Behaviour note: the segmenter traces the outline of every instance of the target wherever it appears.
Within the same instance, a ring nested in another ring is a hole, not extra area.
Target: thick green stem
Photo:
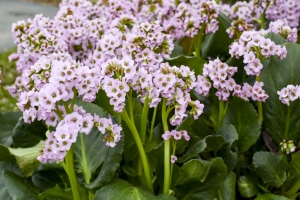
[[[201,28],[198,32],[198,33],[195,37],[194,41],[195,53],[195,57],[197,57],[201,58],[201,47],[204,36],[205,23],[203,23]]]
[[[80,196],[78,183],[74,169],[73,156],[73,150],[74,146],[72,145],[70,150],[68,151],[66,156],[65,159],[65,163],[63,163],[63,166],[69,178],[72,190],[73,195],[73,199],[76,200],[80,200],[81,198]]]
[[[300,176],[298,179],[288,191],[284,193],[284,196],[290,199],[294,199],[296,198],[295,196],[298,191],[299,191],[300,187]]]
[[[72,100],[71,103],[70,107],[70,111],[72,114],[74,107],[75,103],[78,91],[74,88],[73,89],[74,95]]]
[[[163,193],[168,194],[169,194],[170,184],[170,140],[165,140],[164,143],[164,178]],[[164,97],[162,107],[162,125],[163,123],[164,132],[168,131],[167,117],[168,117],[166,110],[166,100]]]
[[[153,187],[151,179],[150,171],[148,162],[144,148],[138,132],[135,126],[134,122],[131,121],[125,109],[123,109],[122,115],[123,119],[129,128],[131,132],[137,146],[141,159],[144,170],[144,173],[146,181],[147,188],[153,193],[154,193]]]
[[[263,111],[262,102],[261,101],[257,101],[257,105],[258,111],[259,119],[262,125],[263,121]],[[258,81],[260,81],[260,76],[256,76],[256,81],[260,82]]]
[[[149,105],[149,101],[148,94],[145,98],[144,103],[141,119],[140,131],[140,135],[142,143],[145,144],[146,136],[146,127],[148,119]]]
[[[14,105],[15,103],[16,105],[17,101],[14,97],[11,96],[9,92],[5,89],[3,85],[0,84],[0,86],[3,92],[5,97],[9,99]]]
[[[260,101],[257,102],[258,111],[259,119],[262,124],[263,121],[263,113],[262,102]]]
[[[67,114],[70,114],[71,113],[67,103],[68,102],[62,101],[63,103],[63,105],[65,109]]]
[[[150,131],[149,137],[149,141],[152,141],[154,127],[157,111],[157,107],[155,107],[154,110],[152,118],[151,126]]]
[[[287,116],[285,129],[284,136],[285,140],[287,137],[289,132],[290,120],[290,114],[291,110],[289,105],[288,107],[288,111]]]
[[[218,128],[220,128],[222,124],[224,116],[225,116],[224,112],[225,112],[224,102],[221,100],[219,100],[219,115],[218,124]]]
[[[128,95],[127,96],[129,109],[129,113],[130,119],[134,121],[133,110],[132,94],[132,90],[130,90]]]
[[[260,28],[263,29],[264,29],[265,21],[265,12],[263,12],[260,16]]]
[[[94,196],[95,196],[94,192],[92,190],[88,190],[89,200],[94,200]]]

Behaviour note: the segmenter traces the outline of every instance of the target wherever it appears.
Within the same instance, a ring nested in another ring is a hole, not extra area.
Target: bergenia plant
[[[109,0],[104,1],[72,0],[63,0],[54,20],[37,14],[34,18],[12,24],[12,34],[18,50],[8,58],[15,63],[19,73],[13,85],[4,85],[6,77],[0,70],[0,85],[7,96],[20,111],[1,113],[0,121],[4,128],[0,132],[0,168],[2,172],[0,182],[0,199],[73,199],[77,200],[108,199],[216,199],[220,200],[245,199],[296,199],[300,193],[300,154],[298,150],[300,139],[300,64],[300,47],[298,36],[300,0],[260,0],[238,1],[201,0],[179,1],[174,0],[154,1],[127,0],[123,1]]]

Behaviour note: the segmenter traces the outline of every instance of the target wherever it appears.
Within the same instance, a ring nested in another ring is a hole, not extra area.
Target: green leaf
[[[6,146],[11,146],[12,142],[12,132],[19,119],[22,115],[22,113],[20,112],[2,112],[4,113],[0,113],[0,122],[1,126],[0,135],[0,144],[2,144]]]
[[[286,197],[272,194],[263,194],[259,193],[255,199],[256,200],[291,200],[287,198]]]
[[[1,199],[6,200],[12,200],[12,198],[9,194],[5,186],[3,180],[2,175],[1,173],[0,180],[0,199],[3,200]],[[2,169],[0,170],[1,172],[2,170]]]
[[[299,67],[300,59],[300,44],[286,43],[287,53],[287,57],[281,60],[276,56],[271,57],[270,61],[269,61],[267,66],[264,67],[261,73],[261,79],[264,84],[264,88],[269,97],[264,105],[264,124],[268,133],[272,138],[274,142],[278,145],[283,139],[292,139],[298,141],[300,140],[300,101],[298,100],[291,102],[290,107],[290,114],[288,119],[288,106],[282,103],[279,99],[277,92],[289,84],[298,85],[300,84],[300,76],[297,75],[300,73],[300,65]]]
[[[42,189],[44,191],[53,188],[57,185],[63,187],[65,186],[63,180],[65,175],[66,176],[67,176],[65,172],[65,171],[60,170],[56,170],[52,169],[53,170],[45,170],[39,171],[33,174],[32,179],[33,184],[38,187]],[[67,178],[68,180],[68,177]]]
[[[225,179],[222,183],[220,189],[219,195],[218,196],[218,200],[232,200],[236,199],[236,174],[234,172],[230,171],[228,175],[227,175]]]
[[[227,143],[220,148],[222,149],[219,149],[216,155],[217,157],[221,157],[224,161],[228,168],[228,171],[230,171],[234,169],[237,165],[238,161],[238,154],[236,152],[232,152],[231,149],[231,145],[228,143]]]
[[[206,151],[216,151],[222,147],[222,146],[225,142],[222,136],[215,136],[209,135],[198,142],[189,148],[182,156],[178,158],[178,162],[184,162],[194,157],[205,150]]]
[[[97,105],[104,109],[110,114],[114,116],[119,123],[121,122],[121,117],[120,113],[118,113],[113,110],[113,106],[109,104],[110,99],[107,96],[104,90],[99,90],[97,94],[97,97],[95,101]]]
[[[47,190],[40,194],[39,195],[39,199],[42,200],[46,199],[49,200],[58,200],[56,199],[65,200],[72,200],[73,198],[72,190],[70,189],[63,189],[56,185],[55,187]]]
[[[119,200],[123,199],[130,200],[140,200],[138,199],[145,200],[154,200],[158,199],[167,200],[174,200],[175,198],[171,196],[167,195],[161,195],[157,197],[155,196],[149,191],[139,188],[133,186],[127,182],[123,180],[119,179],[115,179],[112,183],[101,188],[101,189],[96,192],[94,200],[104,200],[102,199],[109,200]]]
[[[131,167],[126,165],[124,165],[121,167],[122,169],[127,175],[132,176],[137,176],[138,175],[136,171]]]
[[[203,42],[201,50],[202,50],[202,58],[206,58],[209,56],[214,58],[224,56],[228,57],[229,55],[229,46],[233,41],[226,32],[226,30],[230,25],[231,21],[230,20],[227,16],[222,13],[220,13],[218,17],[219,25],[219,29],[215,32],[217,33],[211,33],[205,36],[205,38]]]
[[[220,128],[216,133],[216,135],[220,135],[224,138],[225,142],[226,143],[231,144],[235,141],[238,140],[238,134],[235,127],[231,124],[227,125],[228,124],[223,124]]]
[[[184,163],[181,169],[184,178],[195,177],[199,178],[199,180],[203,182],[205,179],[207,174],[206,173],[206,172],[209,167],[210,163],[209,161],[194,159],[192,160],[187,161],[189,162]]]
[[[12,140],[13,138],[13,144],[15,148],[21,147],[23,148],[32,147],[39,143],[40,140],[44,140],[46,139],[46,135],[45,134],[47,130],[43,123],[40,121],[35,121],[30,124],[25,123],[23,119],[24,118],[20,118],[17,124],[13,130]]]
[[[276,187],[280,187],[286,179],[286,172],[288,165],[286,161],[281,159],[280,157],[269,152],[265,152],[261,151],[260,152],[256,152],[253,157],[253,162],[255,169],[256,172],[259,177],[261,177],[264,182],[264,183],[272,185]]]
[[[227,174],[227,168],[225,164],[221,158],[214,158],[210,163],[209,167],[206,171],[206,173],[205,177],[201,179],[200,181],[198,177],[191,177],[184,179],[184,181],[180,184],[176,186],[175,191],[175,197],[182,200],[202,200],[212,199],[216,198],[218,190],[220,189],[222,181],[224,180]]]
[[[270,32],[268,33],[263,37],[271,39],[275,44],[280,45],[281,45],[287,42],[284,38],[277,34],[273,32]]]
[[[14,200],[20,200],[25,199],[36,200],[38,199],[38,195],[40,192],[39,188],[35,187],[32,183],[25,179],[8,170],[5,170],[2,172],[2,176],[4,184],[10,195]]]
[[[288,172],[289,177],[288,175],[286,182],[284,183],[287,190],[293,186],[300,177],[300,151],[298,151],[291,154],[291,162],[289,163],[288,170],[289,174]]]
[[[223,124],[230,124],[234,125],[238,134],[238,138],[239,138],[236,142],[238,148],[241,153],[246,151],[256,142],[260,135],[260,127],[261,125],[256,111],[252,105],[248,102],[241,99],[237,97],[234,97],[229,108],[227,113],[223,121]]]
[[[238,180],[237,184],[239,192],[243,197],[248,198],[255,196],[259,191],[259,189],[253,181],[250,176],[242,176],[238,178]]]
[[[91,188],[99,187],[109,182],[113,176],[116,170],[119,166],[119,162],[121,161],[123,148],[123,139],[120,140],[117,145],[113,148],[106,145],[104,141],[104,134],[101,134],[97,128],[93,128],[91,132],[88,135],[80,133],[77,138],[74,151],[76,167],[76,172],[82,172],[84,177],[85,183],[88,184],[86,187]],[[82,106],[87,112],[96,114],[100,117],[108,117],[102,109],[102,108],[94,104],[86,102],[79,102],[75,104]],[[102,165],[98,175],[94,172]],[[98,176],[95,180],[91,180],[94,175]]]
[[[181,56],[174,57],[166,60],[171,66],[175,66],[179,67],[182,65],[188,66],[189,68],[195,72],[195,76],[202,74],[202,72],[204,65],[206,62],[206,61],[201,59],[201,58],[191,56],[179,55]]]
[[[40,141],[36,146],[27,148],[16,148],[18,149],[12,148],[8,148],[11,154],[15,156],[18,166],[22,169],[23,173],[23,175],[27,177],[32,175],[36,168],[36,167],[40,165],[40,161],[37,160],[37,158],[40,154],[40,150],[42,150],[45,146],[45,142],[44,141]]]

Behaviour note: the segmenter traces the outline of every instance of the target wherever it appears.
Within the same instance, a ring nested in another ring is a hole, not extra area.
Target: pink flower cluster
[[[251,99],[255,101],[260,101],[265,102],[266,100],[269,96],[262,88],[264,84],[265,83],[256,81],[253,86],[249,85],[248,83],[244,83],[243,87],[239,86],[241,85],[236,85],[234,89],[233,95],[235,95],[247,101],[249,101],[249,98],[253,98]]]
[[[188,131],[182,130],[180,131],[174,130],[170,131],[166,131],[162,136],[164,140],[168,140],[172,139],[177,140],[185,139],[187,141],[191,140],[190,139],[190,137],[187,132]]]
[[[296,86],[292,85],[288,85],[288,86],[279,91],[277,91],[277,93],[279,96],[280,101],[285,104],[289,106],[290,105],[290,101],[294,101],[300,97],[300,88],[297,84]]]
[[[89,134],[94,126],[98,127],[99,131],[103,134],[107,134],[104,136],[104,140],[107,146],[114,147],[121,137],[121,132],[122,128],[115,124],[114,126],[111,119],[101,118],[95,114],[93,116],[80,107],[75,106],[73,112],[69,114],[62,114],[63,119],[57,125],[55,131],[50,132],[47,136],[47,139],[45,143],[45,148],[41,151],[41,155],[37,159],[43,163],[59,161],[63,161],[68,151],[73,143],[76,142],[78,134]],[[63,107],[60,108],[63,109]]]
[[[245,69],[247,75],[254,75],[258,76],[263,68],[261,61],[265,58],[275,55],[279,56],[281,60],[286,57],[287,51],[285,46],[276,45],[275,43],[268,38],[265,38],[256,31],[245,31],[241,36],[238,42],[234,42],[230,47],[229,53],[237,58],[244,56],[244,63],[246,64]]]
[[[240,34],[245,31],[249,31],[253,29],[253,24],[247,23],[243,20],[240,17],[239,19],[232,21],[230,26],[226,31],[229,35],[230,38],[239,38],[239,34]]]
[[[288,41],[291,42],[297,42],[298,37],[297,28],[291,28],[290,26],[286,25],[285,25],[284,21],[280,20],[275,20],[277,21],[270,22],[269,27],[269,31],[280,35]]]
[[[300,12],[300,0],[274,0],[270,3],[272,4],[267,8],[266,13],[268,19],[273,20],[279,20],[277,19],[283,20],[285,24],[289,26],[294,28],[299,26]]]
[[[199,94],[201,94],[205,96],[207,95],[211,86],[210,82],[207,80],[208,78],[211,80],[213,87],[217,89],[216,96],[217,96],[219,100],[226,101],[230,95],[230,91],[233,91],[236,84],[235,80],[232,77],[237,70],[237,67],[230,67],[225,63],[221,62],[218,58],[208,63],[209,64],[204,64],[203,72],[203,76],[199,75],[198,74],[198,79],[196,84],[195,91]]]

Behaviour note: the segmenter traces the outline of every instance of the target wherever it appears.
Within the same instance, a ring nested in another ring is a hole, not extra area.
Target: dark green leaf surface
[[[236,198],[236,174],[234,172],[230,171],[223,182],[222,183],[220,188],[220,192],[218,194],[218,199],[221,200],[235,200]]]
[[[182,200],[201,200],[214,199],[217,195],[217,191],[220,189],[222,182],[225,178],[227,174],[227,168],[225,164],[221,158],[216,158],[212,160],[211,160],[210,164],[207,170],[206,171],[205,177],[200,180],[199,179],[199,178],[195,176],[184,179],[184,181],[175,188],[175,197]]]
[[[115,171],[119,167],[119,163],[121,160],[123,148],[123,139],[113,148],[106,145],[104,141],[104,135],[100,133],[97,128],[93,128],[91,132],[87,135],[80,133],[77,138],[75,145],[75,152],[74,150],[75,157],[75,161],[77,164],[77,172],[82,172],[84,176],[85,182],[88,184],[87,187],[92,188],[99,187],[109,182],[113,176]],[[102,109],[102,108],[94,104],[85,102],[81,102],[80,103],[78,99],[78,105],[82,106],[87,112],[96,114],[100,117],[108,117]],[[92,181],[92,178],[96,170],[100,165],[103,165],[96,179]]]
[[[276,187],[280,187],[286,179],[286,171],[288,166],[286,161],[281,159],[280,157],[276,155],[269,152],[265,152],[261,151],[260,152],[256,152],[253,157],[253,162],[257,175],[262,178],[263,181],[267,184],[268,184],[272,185]]]
[[[40,194],[39,195],[39,199],[42,200],[46,199],[49,200],[58,200],[56,199],[63,200],[72,200],[73,198],[72,190],[70,189],[61,189],[57,184],[55,187],[47,190]]]
[[[287,52],[287,56],[285,59],[281,60],[275,56],[272,57],[268,63],[264,68],[261,74],[261,79],[264,83],[264,88],[269,97],[264,105],[264,124],[266,128],[267,132],[272,138],[274,142],[278,145],[283,139],[292,139],[298,141],[300,140],[300,101],[298,100],[291,102],[290,107],[290,119],[287,118],[288,114],[288,106],[282,103],[279,99],[277,92],[289,84],[298,85],[300,84],[300,75],[299,77],[300,69],[300,45],[298,44],[286,43]],[[287,121],[289,121],[289,125],[287,128]]]
[[[231,103],[227,113],[223,121],[223,124],[230,124],[234,125],[238,134],[238,141],[236,141],[237,146],[240,152],[244,152],[246,151],[256,142],[260,135],[260,124],[257,112],[256,111],[252,105],[248,102],[241,99],[237,97],[234,97]]]
[[[259,193],[255,199],[256,200],[291,200],[287,198],[286,197],[273,194],[263,194]]]
[[[0,113],[0,122],[1,126],[0,133],[0,144],[2,144],[6,146],[10,146],[12,143],[12,132],[19,119],[22,115],[22,113],[20,112],[2,112],[4,113]]]
[[[47,130],[43,123],[40,121],[35,121],[30,124],[25,123],[23,119],[24,118],[20,118],[17,124],[13,130],[13,136],[12,134],[13,144],[15,148],[21,147],[23,148],[32,147],[39,143],[40,139],[41,140],[47,139],[45,134]]]
[[[259,189],[253,181],[250,176],[242,176],[238,178],[237,184],[239,192],[243,197],[248,198],[255,196],[259,191]]]
[[[201,59],[201,58],[190,56],[181,55],[173,58],[167,59],[165,60],[172,66],[176,66],[181,67],[179,66],[184,65],[190,67],[190,69],[194,71],[196,76],[200,74],[202,74],[203,67],[206,62],[206,61]]]
[[[178,157],[178,162],[184,162],[194,157],[200,153],[205,150],[208,151],[216,151],[220,149],[225,142],[222,136],[215,136],[209,135],[192,146],[179,158]]]
[[[201,50],[202,50],[202,58],[207,58],[208,56],[212,57],[225,56],[225,57],[229,56],[229,46],[233,41],[226,32],[226,30],[230,25],[231,21],[230,20],[227,16],[222,13],[220,13],[218,18],[219,24],[219,29],[215,32],[217,33],[211,33],[205,36],[205,38],[203,42]]]
[[[167,195],[161,195],[157,197],[153,195],[150,191],[144,190],[145,189],[135,187],[123,180],[119,179],[115,179],[112,183],[103,187],[99,190],[97,191],[94,199],[97,200],[125,200],[160,200],[158,199],[167,200],[175,200],[175,198],[171,196]]]
[[[25,199],[36,200],[38,199],[38,195],[40,192],[41,191],[30,182],[23,178],[10,171],[6,170],[5,169],[2,173],[2,176],[4,184],[7,190],[11,197],[15,200],[21,200]]]

